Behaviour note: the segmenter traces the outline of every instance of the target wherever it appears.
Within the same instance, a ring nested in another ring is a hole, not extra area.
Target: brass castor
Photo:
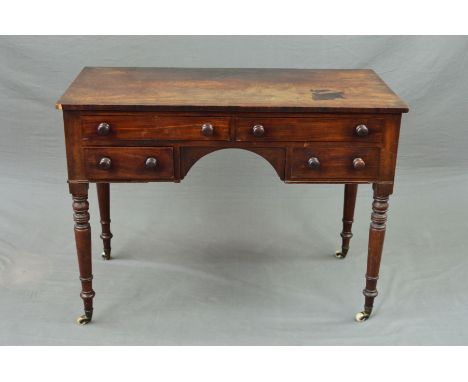
[[[80,315],[82,316],[78,317],[76,321],[77,323],[78,324],[82,326],[87,324],[92,321],[91,320],[92,318],[87,316],[86,314],[84,315]]]
[[[343,259],[346,258],[348,251],[348,249],[341,248],[343,249],[341,250],[339,250],[335,252],[335,257],[339,259]]]
[[[355,320],[358,322],[363,322],[369,319],[371,312],[362,311],[358,313],[357,313],[355,317]]]
[[[110,260],[111,258],[110,251],[105,251],[103,252],[102,253],[102,258],[105,260]]]

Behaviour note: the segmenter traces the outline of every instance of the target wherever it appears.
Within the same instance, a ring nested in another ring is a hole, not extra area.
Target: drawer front
[[[82,134],[82,138],[85,143],[93,144],[97,144],[101,143],[106,144],[121,140],[157,140],[162,141],[185,140],[213,141],[222,140],[229,140],[229,118],[219,117],[170,116],[147,113],[138,113],[133,115],[86,115],[81,117]]]
[[[347,145],[317,145],[311,144],[307,147],[296,147],[291,149],[288,159],[288,179],[297,181],[320,180],[372,180],[377,178],[379,174],[380,156],[380,151],[378,148],[362,147],[355,147]]]
[[[104,180],[170,180],[174,179],[174,160],[172,147],[163,147],[159,148],[151,147],[143,148],[135,147],[131,148],[123,147],[117,148],[84,148],[84,157],[86,173],[88,179],[93,181]]]
[[[380,143],[382,140],[382,131],[384,123],[384,119],[375,117],[363,116],[336,117],[276,118],[238,118],[236,126],[236,141],[336,141],[365,142]]]

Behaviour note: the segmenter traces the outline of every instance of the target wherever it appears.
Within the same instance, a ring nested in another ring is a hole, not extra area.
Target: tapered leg
[[[337,251],[335,254],[337,258],[344,259],[349,251],[349,246],[350,240],[353,235],[351,230],[353,222],[354,214],[357,192],[358,184],[346,184],[345,187],[344,197],[343,218],[342,220],[343,224],[343,229],[341,233],[342,240],[342,244],[341,251]]]
[[[103,240],[103,250],[102,257],[106,260],[110,260],[111,256],[111,240],[113,236],[110,230],[110,194],[109,183],[96,183],[97,190],[99,206],[101,227],[102,227],[101,239]]]
[[[389,196],[392,192],[393,184],[374,184],[373,187],[374,192],[372,208],[371,221],[369,232],[368,257],[367,261],[366,286],[363,292],[365,300],[364,310],[356,315],[356,321],[364,321],[369,318],[373,308],[374,300],[378,293],[376,288],[379,275],[379,271],[384,241],[386,227],[388,204]]]
[[[95,293],[92,288],[92,281],[93,277],[92,273],[91,238],[91,228],[89,222],[88,183],[70,183],[69,186],[73,201],[74,221],[75,222],[74,229],[79,268],[80,278],[82,290],[80,295],[84,303],[84,314],[77,319],[77,322],[82,325],[89,323],[91,321],[93,312],[93,300]]]

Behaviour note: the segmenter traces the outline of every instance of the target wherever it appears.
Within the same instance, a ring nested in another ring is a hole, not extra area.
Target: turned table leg
[[[374,300],[378,293],[376,287],[379,276],[379,271],[384,241],[386,227],[388,204],[389,196],[392,192],[393,184],[376,184],[372,184],[374,193],[373,198],[371,221],[369,233],[368,253],[366,279],[366,285],[363,291],[365,298],[364,310],[356,315],[356,321],[365,321],[370,317],[373,307]]]
[[[343,217],[342,221],[343,223],[343,228],[341,234],[342,240],[342,244],[341,251],[337,251],[335,254],[336,258],[344,259],[349,251],[349,246],[350,240],[353,235],[351,230],[353,222],[354,214],[357,192],[358,184],[345,184],[344,198]]]
[[[92,273],[91,250],[91,228],[89,222],[89,218],[88,187],[88,183],[70,183],[69,188],[72,195],[73,202],[74,220],[75,223],[74,228],[77,253],[78,259],[80,278],[82,290],[80,295],[84,303],[84,314],[77,319],[77,322],[82,325],[89,323],[91,321],[93,312],[93,300],[95,293],[92,288],[92,281],[93,277]]]
[[[102,257],[106,260],[110,260],[111,256],[111,239],[113,236],[110,230],[110,190],[109,183],[96,183],[97,190],[99,207],[100,215],[100,220],[102,231],[100,236],[103,241],[103,250]]]

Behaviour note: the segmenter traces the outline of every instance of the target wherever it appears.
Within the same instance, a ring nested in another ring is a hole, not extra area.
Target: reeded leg
[[[357,321],[365,321],[370,317],[373,307],[374,300],[378,293],[376,287],[379,276],[379,271],[384,241],[386,227],[388,204],[389,196],[392,192],[393,184],[373,184],[373,188],[374,192],[372,208],[371,221],[369,233],[368,253],[366,279],[366,286],[363,292],[365,300],[364,310],[358,313],[355,317]]]
[[[337,251],[335,254],[336,258],[344,259],[349,251],[349,246],[350,240],[353,235],[351,230],[353,222],[354,214],[357,192],[358,184],[345,184],[343,216],[342,223],[343,221],[343,229],[341,233],[342,240],[342,244],[341,251]]]
[[[78,318],[77,322],[82,325],[89,323],[91,321],[93,312],[93,300],[95,293],[92,288],[92,284],[91,241],[91,228],[89,222],[89,218],[88,187],[88,183],[70,183],[69,187],[73,200],[74,219],[75,223],[74,228],[81,284],[82,290],[80,295],[84,303],[84,312],[86,313]]]
[[[99,207],[100,215],[100,219],[102,230],[101,236],[100,236],[103,241],[103,250],[102,257],[106,260],[110,260],[111,256],[111,239],[113,236],[110,230],[110,194],[109,183],[96,183],[97,189]]]

